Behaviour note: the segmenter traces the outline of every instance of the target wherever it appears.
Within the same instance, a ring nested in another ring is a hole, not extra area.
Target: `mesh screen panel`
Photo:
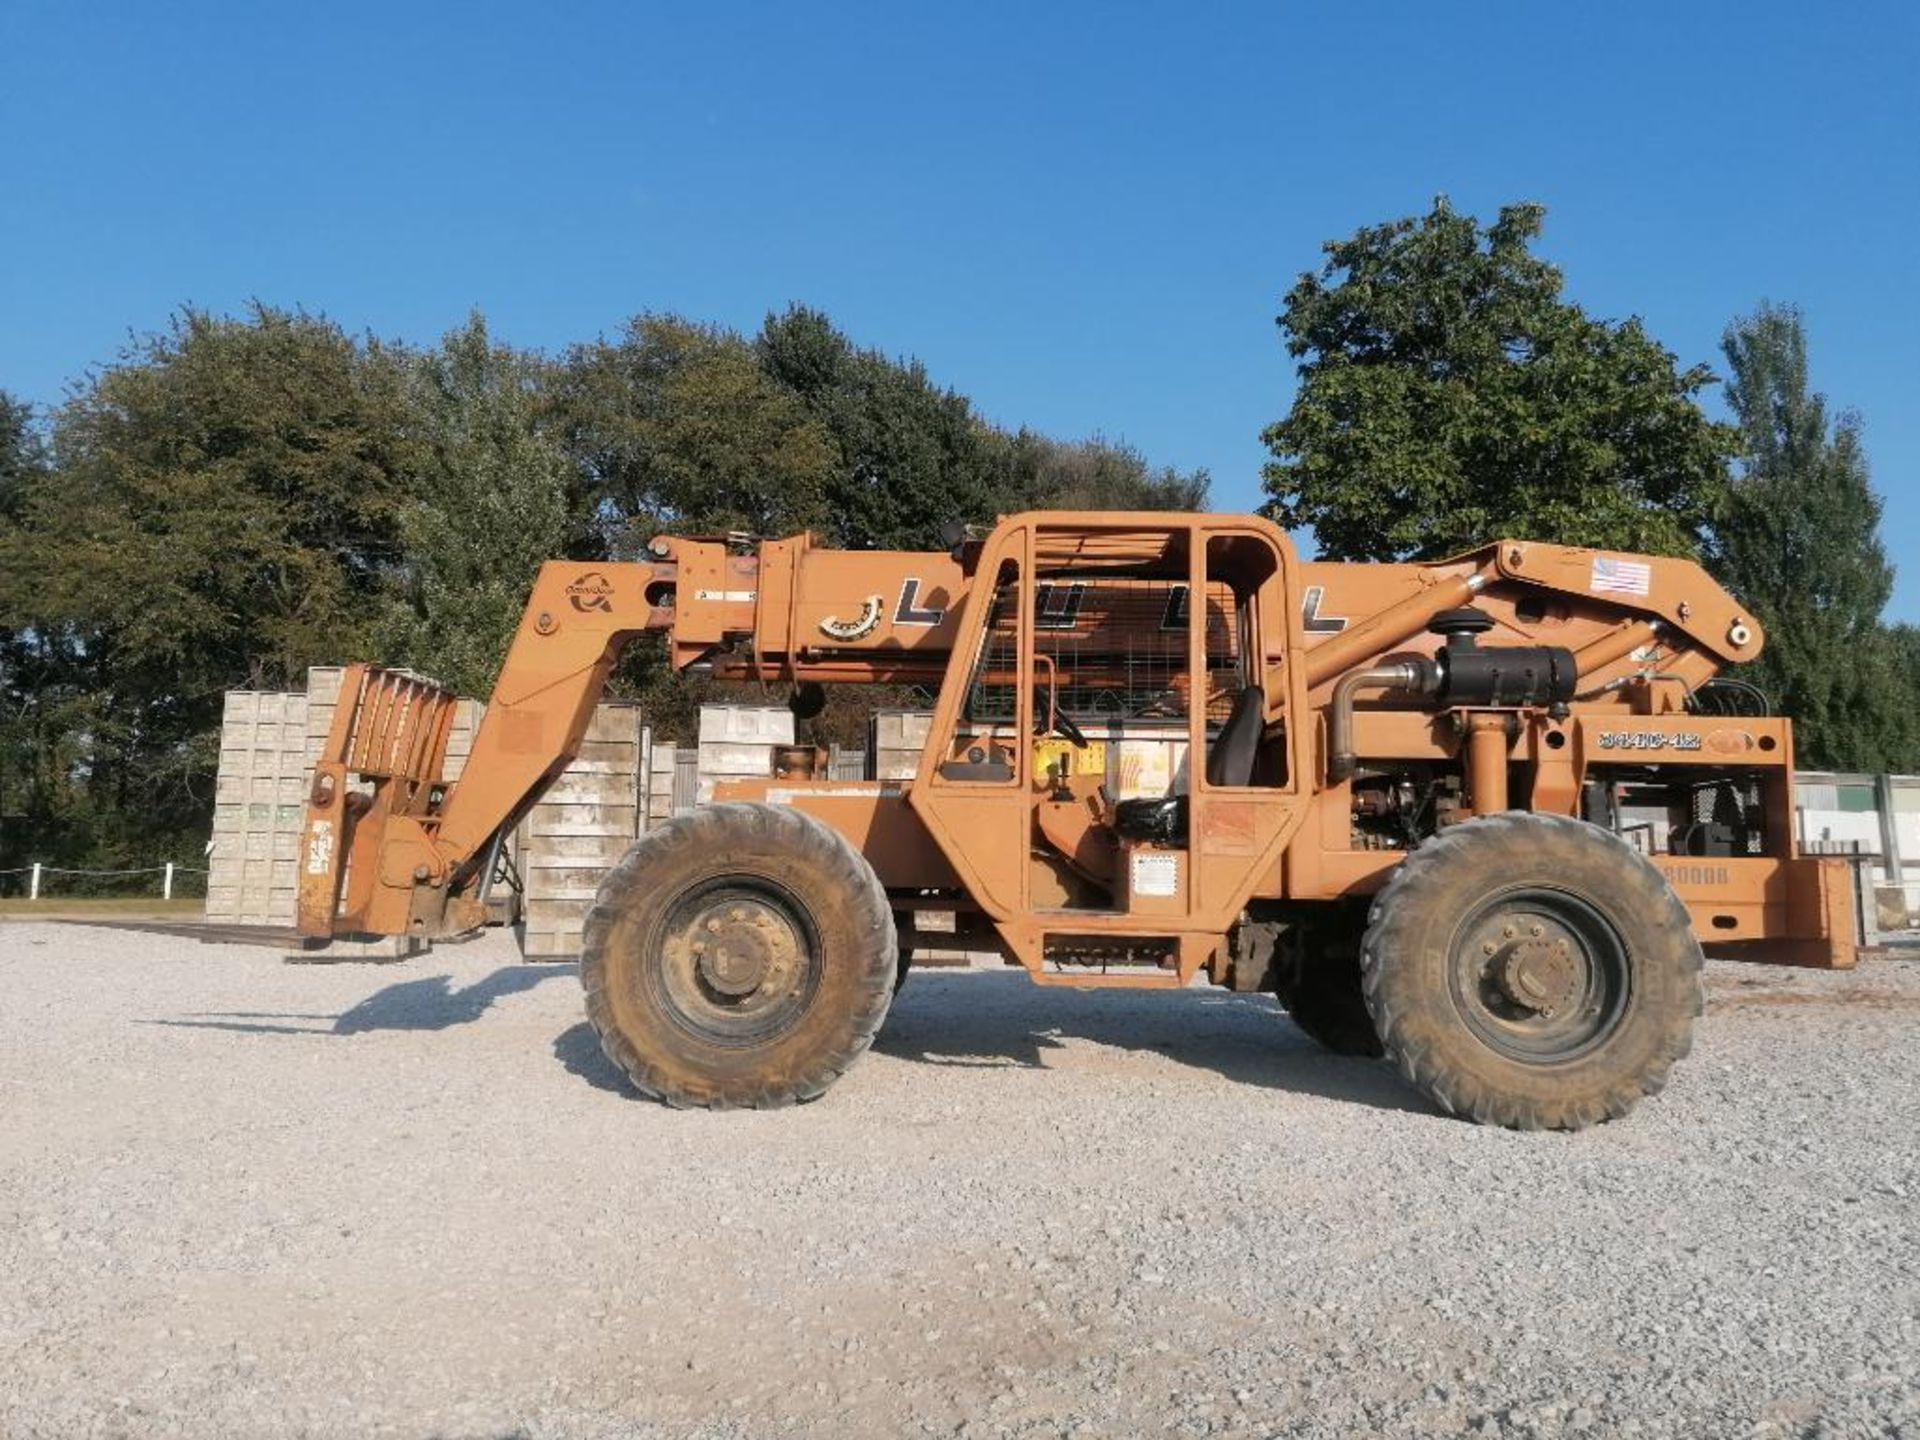
[[[1189,714],[1187,648],[1192,615],[1190,586],[1169,581],[1090,577],[1041,581],[1034,596],[1036,683],[1040,694],[1057,679],[1058,706],[1075,720],[1182,717]],[[1004,579],[996,590],[988,621],[988,633],[968,695],[968,718],[981,723],[1005,723],[1014,720],[1018,680],[1017,620],[1026,596],[1022,582]],[[1210,720],[1224,720],[1242,683],[1232,596],[1226,585],[1209,585],[1206,606],[1207,713]]]

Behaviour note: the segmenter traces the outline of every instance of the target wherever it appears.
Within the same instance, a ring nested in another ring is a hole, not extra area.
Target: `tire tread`
[[[1691,1021],[1704,1010],[1703,953],[1692,933],[1690,916],[1662,874],[1642,854],[1612,832],[1571,817],[1522,811],[1468,819],[1410,853],[1372,902],[1360,956],[1362,991],[1386,1052],[1405,1078],[1448,1111],[1481,1123],[1523,1129],[1576,1129],[1627,1114],[1641,1097],[1660,1093],[1673,1064],[1691,1051]],[[1468,1047],[1478,1044],[1464,1028],[1417,1024],[1417,1012],[1434,999],[1410,993],[1403,929],[1423,908],[1444,907],[1472,876],[1513,857],[1513,846],[1532,852],[1543,846],[1557,847],[1576,859],[1584,852],[1599,866],[1612,866],[1638,899],[1657,907],[1652,933],[1671,938],[1660,959],[1682,998],[1678,1005],[1642,996],[1634,1003],[1659,1005],[1657,1043],[1644,1063],[1608,1077],[1598,1089],[1570,1090],[1558,1097],[1501,1093],[1470,1071]]]
[[[886,1016],[897,976],[897,941],[888,897],[872,867],[843,836],[802,811],[751,802],[730,802],[703,808],[658,827],[641,837],[604,877],[583,928],[581,975],[588,1018],[609,1061],[622,1071],[637,1092],[674,1108],[780,1108],[817,1099],[870,1047]],[[627,911],[647,901],[649,879],[689,847],[713,854],[755,845],[784,852],[811,870],[825,892],[837,895],[852,914],[855,928],[872,933],[873,949],[854,988],[856,1005],[842,1041],[809,1057],[802,1071],[787,1078],[703,1082],[649,1059],[616,1022],[609,990],[613,960],[608,943],[612,929]]]

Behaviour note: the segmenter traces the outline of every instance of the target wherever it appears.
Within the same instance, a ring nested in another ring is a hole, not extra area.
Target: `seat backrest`
[[[1265,692],[1260,686],[1248,686],[1237,694],[1225,725],[1210,747],[1206,770],[1207,783],[1217,786],[1245,786],[1251,783],[1264,727]]]

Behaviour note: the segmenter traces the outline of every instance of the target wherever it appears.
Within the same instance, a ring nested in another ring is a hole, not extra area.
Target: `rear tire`
[[[912,929],[912,912],[896,911],[892,915],[897,953],[897,971],[893,986],[893,995],[897,995],[906,982],[912,963],[912,947],[907,937]]]
[[[1519,812],[1480,817],[1450,828],[1412,852],[1371,906],[1360,960],[1366,1001],[1385,1049],[1406,1078],[1447,1110],[1483,1123],[1522,1128],[1576,1129],[1625,1114],[1641,1097],[1661,1090],[1673,1063],[1690,1050],[1692,1021],[1702,1010],[1702,954],[1687,912],[1659,870],[1610,831],[1567,817]]]
[[[1292,1020],[1308,1037],[1333,1054],[1352,1057],[1379,1058],[1384,1052],[1363,996],[1357,955],[1326,956],[1302,981],[1278,998]]]
[[[784,807],[735,803],[707,807],[648,832],[604,879],[585,923],[581,965],[588,1015],[607,1055],[642,1093],[678,1107],[774,1107],[817,1098],[867,1049],[886,1016],[899,971],[894,926],[886,895],[870,865],[844,838],[809,815]]]
[[[1291,953],[1275,984],[1277,998],[1299,1029],[1328,1051],[1345,1056],[1376,1058],[1384,1053],[1363,993],[1360,960],[1364,914],[1350,913],[1353,907],[1339,906],[1300,922],[1297,935],[1288,935],[1282,942]]]

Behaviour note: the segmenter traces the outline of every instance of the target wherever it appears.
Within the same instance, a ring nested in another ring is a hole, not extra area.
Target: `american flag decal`
[[[1592,563],[1590,586],[1591,592],[1646,596],[1650,593],[1651,569],[1648,564],[1605,556],[1596,556]]]

